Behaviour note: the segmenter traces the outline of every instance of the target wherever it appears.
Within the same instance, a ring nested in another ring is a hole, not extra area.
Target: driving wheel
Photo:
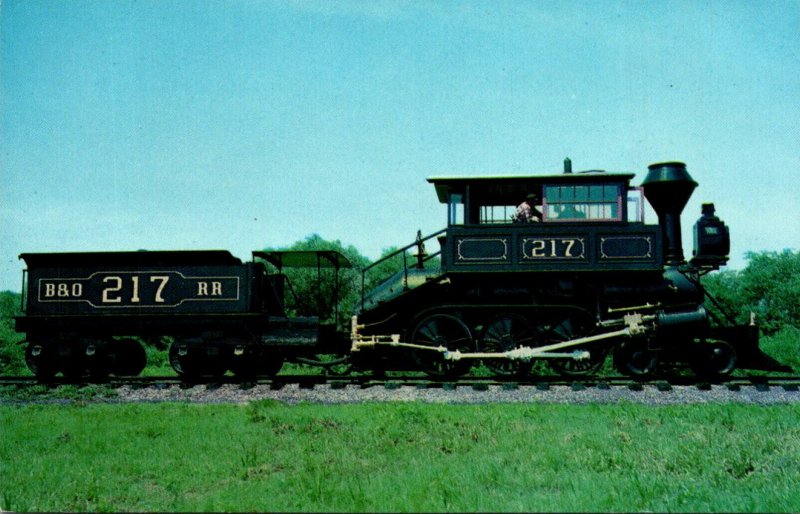
[[[432,350],[417,349],[413,353],[414,360],[421,370],[434,377],[446,377],[463,375],[469,371],[471,364],[470,360],[456,361],[446,360],[442,352],[433,350],[440,347],[450,351],[472,352],[474,348],[473,340],[469,328],[457,317],[447,314],[434,314],[425,318],[414,328],[409,343],[428,347]]]
[[[542,344],[542,339],[534,324],[522,315],[512,313],[499,315],[484,326],[478,345],[478,351],[484,352],[501,353],[523,347],[533,348]],[[496,375],[507,377],[520,377],[526,375],[530,372],[532,365],[530,361],[503,359],[486,359],[483,364]]]
[[[598,371],[604,364],[608,350],[596,342],[594,345],[574,346],[553,352],[571,353],[577,351],[589,351],[589,358],[578,360],[571,358],[550,359],[549,363],[551,368],[559,374],[566,377],[580,377],[592,375]],[[546,345],[559,343],[583,337],[589,334],[590,325],[573,316],[566,316],[547,328],[545,332],[545,339]]]

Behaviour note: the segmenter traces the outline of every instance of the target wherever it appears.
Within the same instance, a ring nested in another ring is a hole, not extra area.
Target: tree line
[[[708,275],[703,278],[703,284],[724,310],[728,312],[738,323],[748,323],[752,312],[756,316],[756,320],[765,335],[771,335],[785,328],[800,329],[800,253],[787,249],[781,252],[748,252],[747,257],[747,266],[742,270],[726,270]]]

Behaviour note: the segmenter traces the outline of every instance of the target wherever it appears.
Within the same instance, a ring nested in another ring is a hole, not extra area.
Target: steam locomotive
[[[26,361],[33,374],[44,379],[59,373],[72,377],[140,374],[147,363],[142,341],[169,342],[169,361],[177,374],[188,379],[234,374],[243,377],[277,374],[286,360],[322,366],[329,370],[421,370],[435,377],[458,377],[480,363],[498,376],[525,377],[541,362],[565,377],[596,374],[608,360],[619,373],[644,378],[666,367],[689,368],[705,376],[724,377],[737,368],[784,371],[788,370],[759,350],[757,324],[739,325],[710,313],[700,276],[726,264],[730,248],[728,227],[716,216],[713,204],[705,204],[694,228],[694,252],[688,263],[682,251],[680,215],[697,184],[680,161],[652,164],[640,188],[630,184],[635,174],[599,171],[573,172],[568,158],[563,173],[551,175],[428,178],[447,211],[447,228],[412,243],[361,270],[361,296],[348,321],[339,310],[341,273],[353,265],[337,251],[257,251],[250,262],[243,262],[226,251],[161,251],[25,254],[23,314],[15,319],[17,331],[26,333]],[[329,290],[336,315],[290,316],[286,301],[294,290],[288,270],[303,269],[333,277]],[[368,289],[366,278],[390,258],[402,257],[402,269]],[[516,222],[517,204],[526,197],[534,198],[532,222]],[[658,225],[644,224],[645,198],[658,215]],[[438,243],[439,250],[429,254],[426,249]]]

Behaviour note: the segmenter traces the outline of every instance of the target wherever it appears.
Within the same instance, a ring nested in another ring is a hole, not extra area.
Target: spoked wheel
[[[473,340],[469,328],[459,319],[454,316],[446,314],[433,314],[423,319],[414,329],[410,341],[411,343],[432,348],[442,347],[450,351],[471,352],[474,348]],[[422,371],[434,377],[451,377],[463,375],[468,372],[471,366],[471,361],[447,361],[442,353],[432,350],[419,350],[413,351],[414,360]]]
[[[737,354],[733,347],[725,341],[715,341],[701,346],[702,349],[698,351],[693,363],[693,369],[697,375],[713,378],[721,378],[729,376],[736,367],[737,359]]]
[[[549,359],[549,366],[559,374],[566,377],[582,377],[594,374],[603,366],[608,352],[607,348],[602,347],[600,342],[592,345],[570,347],[560,350],[554,350],[554,352],[568,353],[578,351],[588,351],[590,356],[588,359],[576,360],[571,358],[557,359]],[[566,316],[556,323],[548,327],[545,333],[545,340],[547,345],[576,339],[588,335],[590,327],[588,323],[581,321],[578,317]]]
[[[542,344],[542,337],[532,322],[522,315],[512,313],[499,315],[488,323],[483,329],[478,344],[478,351],[485,352],[501,353],[521,347],[533,348]],[[501,359],[486,359],[483,364],[496,375],[508,377],[519,377],[527,375],[531,371],[532,363],[519,360]]]
[[[651,376],[655,373],[659,361],[657,352],[648,348],[647,340],[632,340],[626,342],[617,349],[614,354],[614,367],[621,373],[636,378],[646,378]]]
[[[50,379],[58,372],[57,345],[42,342],[40,343],[29,342],[25,351],[25,361],[27,366],[36,377],[41,380],[46,380]]]

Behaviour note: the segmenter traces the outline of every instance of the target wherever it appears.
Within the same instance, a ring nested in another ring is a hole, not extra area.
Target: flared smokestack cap
[[[688,172],[684,163],[680,162],[665,162],[650,165],[648,173],[642,184],[645,196],[658,215],[669,213],[680,214],[687,203],[697,185]]]

